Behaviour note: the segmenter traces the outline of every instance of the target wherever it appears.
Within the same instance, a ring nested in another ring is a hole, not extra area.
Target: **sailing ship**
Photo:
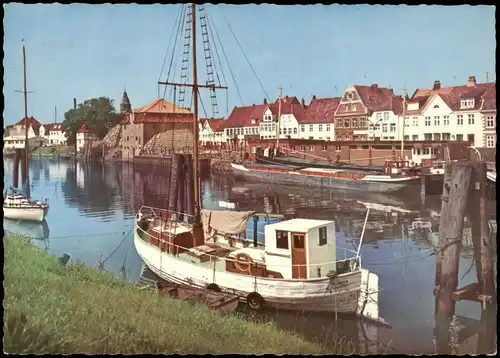
[[[378,307],[378,276],[361,267],[360,246],[357,251],[343,250],[343,258],[337,259],[337,246],[333,220],[292,219],[266,225],[264,242],[258,242],[255,229],[253,244],[240,235],[246,233],[249,218],[259,216],[254,212],[201,210],[198,165],[198,87],[208,87],[214,89],[216,85],[198,85],[196,73],[196,4],[191,4],[189,22],[192,26],[193,46],[193,84],[186,85],[193,88],[193,168],[193,188],[192,203],[194,215],[144,206],[140,208],[135,217],[134,234],[134,245],[143,262],[160,278],[190,287],[208,289],[235,295],[252,309],[258,310],[267,307],[289,310],[354,313],[371,320],[381,322]]]
[[[27,99],[26,76],[26,57],[25,48],[23,45],[24,75],[24,93],[25,115],[25,128],[24,171],[26,174],[25,182],[23,184],[23,191],[11,187],[11,192],[4,197],[3,209],[4,217],[10,219],[17,220],[42,222],[48,213],[49,206],[46,198],[45,202],[35,201],[30,199],[29,174],[29,154],[28,131],[30,125],[27,110]],[[17,166],[14,170],[18,170]]]

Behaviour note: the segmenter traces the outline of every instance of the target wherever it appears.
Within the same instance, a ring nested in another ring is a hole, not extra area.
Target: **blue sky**
[[[390,86],[399,94],[406,85],[410,94],[417,88],[432,86],[433,81],[439,79],[443,86],[465,84],[469,75],[475,75],[478,82],[485,82],[488,71],[490,82],[495,80],[495,11],[493,6],[373,6],[365,5],[347,6],[331,5],[297,6],[251,5],[240,6],[206,5],[221,39],[245,105],[262,103],[265,96],[224,20],[226,17],[270,98],[274,101],[282,84],[286,95],[294,95],[309,102],[313,94],[319,97],[339,97],[348,84]],[[63,113],[72,107],[74,96],[78,102],[94,97],[105,96],[113,98],[118,109],[125,85],[134,108],[151,102],[159,96],[157,83],[180,5],[36,5],[4,4],[4,99],[4,123],[12,124],[24,116],[23,95],[14,91],[23,89],[22,38],[27,48],[28,90],[35,91],[28,97],[28,113],[43,123],[54,122],[54,107],[57,106],[58,121],[63,121]],[[236,105],[242,105],[226,64],[223,69],[229,87],[227,107],[225,92],[218,92],[219,111],[223,116]],[[206,79],[204,62],[200,59],[198,72],[202,83]],[[212,115],[208,96],[202,95],[207,114]],[[177,52],[179,58],[182,51],[178,45]],[[198,57],[203,58],[200,45]],[[200,106],[200,117],[205,114]]]

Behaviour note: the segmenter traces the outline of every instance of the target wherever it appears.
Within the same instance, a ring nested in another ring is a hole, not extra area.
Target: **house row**
[[[278,129],[280,138],[353,141],[374,140],[446,140],[466,140],[473,142],[476,147],[496,147],[496,83],[478,84],[472,75],[464,86],[441,87],[440,81],[435,81],[433,87],[428,89],[417,89],[410,98],[396,95],[392,89],[379,87],[376,83],[370,86],[349,85],[340,98],[325,98],[319,99],[314,96],[308,105],[294,97],[285,96],[268,105],[265,99],[263,104],[234,108],[227,121],[207,120],[200,122],[200,140],[204,143],[210,142],[221,143],[235,140],[241,142],[246,138],[276,139]],[[278,113],[282,114],[278,123]]]
[[[28,120],[28,139],[30,147],[39,146],[67,145],[67,140],[62,123],[41,124],[36,118],[30,117]],[[25,128],[26,122],[24,118],[15,124],[6,126],[4,132],[4,148],[9,149],[20,149],[25,147]],[[90,132],[85,122],[78,131],[77,134],[77,151],[80,151],[90,139],[96,139],[96,136]]]

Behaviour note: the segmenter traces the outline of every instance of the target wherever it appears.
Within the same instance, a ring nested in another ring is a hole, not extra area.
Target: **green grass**
[[[29,240],[8,234],[4,239],[4,287],[5,291],[4,306],[4,351],[11,353],[54,353],[113,354],[204,353],[277,354],[319,354],[324,353],[345,354],[352,353],[351,343],[341,340],[327,352],[325,346],[310,343],[297,336],[280,330],[272,324],[258,324],[249,322],[238,316],[219,316],[204,306],[191,306],[184,302],[162,298],[147,290],[141,290],[135,284],[117,279],[111,275],[87,267],[80,263],[64,265],[43,250],[30,244]]]

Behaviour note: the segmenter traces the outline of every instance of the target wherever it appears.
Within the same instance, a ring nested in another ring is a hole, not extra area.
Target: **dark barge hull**
[[[255,157],[257,163],[265,164],[286,165],[295,166],[299,168],[315,167],[316,168],[348,170],[367,171],[373,172],[384,173],[384,167],[380,166],[366,165],[359,165],[347,163],[344,164],[340,163],[331,163],[324,161],[314,161],[310,160],[291,157],[280,156],[278,157],[267,157],[256,154]]]
[[[399,182],[379,182],[364,180],[358,180],[342,178],[298,174],[283,172],[273,172],[267,171],[249,170],[239,165],[232,165],[232,171],[234,176],[242,179],[269,183],[273,183],[289,185],[319,187],[333,189],[370,192],[389,193],[397,192],[411,188],[419,188],[420,182],[420,178],[411,180]],[[286,168],[282,166],[266,166],[267,168],[286,169],[293,170],[293,168]]]

